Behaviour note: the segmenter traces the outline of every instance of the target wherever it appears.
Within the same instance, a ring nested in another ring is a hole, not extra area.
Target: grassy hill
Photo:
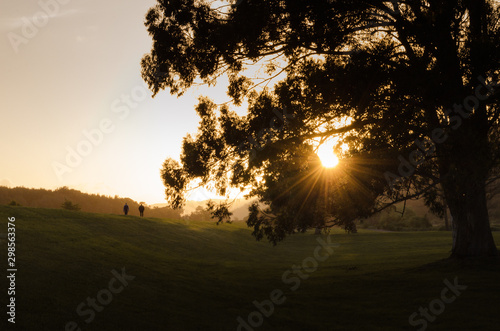
[[[61,208],[61,205],[66,201],[76,204],[80,207],[82,211],[97,213],[122,214],[124,204],[127,203],[130,208],[129,215],[134,215],[139,216],[138,208],[140,203],[128,198],[116,196],[112,197],[96,194],[90,194],[66,187],[63,187],[53,190],[19,187],[11,188],[0,185],[0,205],[14,204],[27,207],[44,208]],[[180,218],[183,210],[174,210],[166,206],[151,208],[146,205],[145,215],[153,217]]]
[[[450,233],[433,231],[396,233],[360,230],[358,234],[349,235],[340,230],[321,236],[327,248],[321,246],[317,237],[310,233],[293,236],[275,247],[265,242],[256,242],[244,224],[225,224],[218,227],[213,223],[86,213],[55,209],[0,206],[1,261],[8,261],[5,237],[8,217],[16,217],[16,325],[7,324],[5,312],[0,323],[0,330],[64,330],[70,321],[84,330],[237,330],[240,319],[257,326],[239,327],[239,330],[419,330],[409,324],[409,315],[438,301],[445,286],[445,280],[467,286],[453,302],[444,304],[444,310],[428,323],[428,330],[497,330],[500,322],[500,267],[497,260],[450,262],[440,260],[448,256],[451,243]],[[5,308],[7,304],[5,266],[3,262],[0,303]],[[97,298],[105,303],[93,308],[87,299]],[[124,272],[129,277],[124,286],[116,278]],[[258,313],[255,303],[263,306],[264,313]],[[500,233],[494,232],[496,243],[500,245]],[[281,303],[266,306],[272,298]]]

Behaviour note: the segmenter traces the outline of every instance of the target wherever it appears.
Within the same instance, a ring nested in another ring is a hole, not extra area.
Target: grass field
[[[363,230],[353,236],[336,229],[328,236],[316,236],[311,233],[292,236],[275,247],[266,242],[256,242],[245,224],[228,224],[217,226],[213,223],[191,222],[75,212],[63,210],[0,206],[0,223],[2,267],[1,275],[5,275],[7,262],[6,238],[8,217],[15,217],[16,233],[16,324],[7,323],[8,315],[3,311],[0,330],[70,330],[80,328],[84,330],[400,330],[422,330],[426,320],[428,330],[498,330],[500,326],[500,266],[497,260],[465,261],[441,261],[449,255],[451,236],[449,232],[382,232]],[[6,276],[2,276],[0,303],[5,310],[8,298]],[[421,307],[430,309],[428,317],[415,314],[413,327],[408,318]],[[446,288],[445,281],[458,283],[458,295]],[[494,232],[497,247],[500,242],[500,232]],[[97,298],[95,305],[87,299]]]

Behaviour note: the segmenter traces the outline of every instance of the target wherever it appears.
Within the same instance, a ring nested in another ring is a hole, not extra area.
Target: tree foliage
[[[74,211],[78,211],[82,209],[81,208],[79,205],[72,202],[66,199],[65,200],[61,205],[61,208]]]
[[[248,221],[258,239],[265,237],[276,243],[287,235],[313,227],[343,226],[351,230],[355,219],[367,216],[395,202],[422,196],[439,212],[435,197],[441,187],[453,217],[456,240],[453,247],[454,256],[494,255],[496,250],[491,234],[486,206],[486,186],[499,166],[498,119],[500,68],[500,10],[497,2],[484,0],[381,1],[377,0],[232,1],[218,7],[211,1],[179,0],[161,1],[147,13],[145,24],[153,40],[151,52],[142,59],[142,75],[154,94],[165,88],[178,96],[199,80],[209,84],[225,73],[229,78],[228,93],[235,105],[248,101],[247,115],[239,116],[226,105],[218,105],[202,97],[196,110],[201,119],[197,134],[184,139],[180,164],[171,159],[167,160],[162,171],[167,197],[173,206],[180,206],[191,183],[210,184],[223,195],[229,187],[249,188],[260,203],[252,206]],[[341,165],[332,171],[322,168],[314,151],[317,144],[333,138],[339,139],[336,151],[342,158]],[[264,79],[247,77],[248,67],[263,65]],[[275,83],[273,88],[259,88],[268,83]]]

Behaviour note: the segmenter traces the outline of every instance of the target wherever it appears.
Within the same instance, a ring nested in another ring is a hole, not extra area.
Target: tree
[[[201,206],[197,206],[195,210],[192,213],[185,217],[186,219],[191,220],[203,221],[207,221],[211,219],[211,214]]]
[[[65,200],[62,204],[61,207],[64,209],[75,211],[77,211],[81,210],[81,206],[80,208],[79,204],[75,204],[70,201],[66,199]]]
[[[202,206],[197,206],[195,210],[190,214],[184,217],[188,220],[206,221],[211,220],[215,213],[215,217],[219,218],[221,223],[225,221],[227,223],[231,223],[231,217],[232,213],[228,212],[225,208],[218,209],[216,204],[210,200],[207,204],[206,209]]]
[[[431,201],[441,185],[452,217],[453,233],[452,257],[492,256],[498,253],[491,232],[486,201],[486,186],[499,167],[499,122],[500,40],[499,3],[492,0],[425,0],[382,1],[376,0],[232,1],[230,5],[216,7],[216,2],[188,0],[161,1],[147,13],[145,24],[153,40],[152,51],[141,59],[142,75],[154,95],[164,88],[179,96],[195,82],[212,83],[224,73],[229,77],[228,94],[236,106],[248,100],[248,114],[240,117],[226,105],[217,105],[206,98],[201,98],[196,110],[201,119],[197,135],[184,138],[180,164],[172,159],[166,159],[162,172],[168,200],[174,207],[182,205],[185,191],[197,180],[202,185],[211,183],[223,195],[228,187],[252,188],[251,194],[261,201],[251,207],[248,222],[258,239],[265,236],[274,243],[299,230],[340,225],[352,230],[355,219],[368,216],[394,203],[417,197]],[[333,170],[323,169],[314,153],[315,145],[333,137],[338,139],[337,153],[341,154],[342,165]],[[264,80],[248,76],[248,67],[264,64]],[[275,82],[276,77],[282,79],[271,88],[258,88]]]

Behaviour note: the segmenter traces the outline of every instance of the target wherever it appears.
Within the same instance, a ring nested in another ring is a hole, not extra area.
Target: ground
[[[335,230],[329,235],[315,236],[313,232],[293,236],[275,247],[266,242],[257,242],[243,223],[217,226],[212,222],[192,222],[67,211],[63,210],[0,206],[0,234],[7,233],[7,217],[16,217],[16,325],[8,324],[6,330],[60,330],[77,325],[83,330],[238,330],[262,330],[423,330],[424,322],[429,330],[497,330],[500,320],[500,267],[498,260],[460,261],[443,260],[450,254],[451,233],[443,231],[405,232],[379,232],[361,229],[356,235]],[[7,246],[4,238],[0,244],[2,260],[7,261]],[[9,297],[3,294],[0,303],[5,308]],[[495,242],[500,244],[500,232],[494,232]],[[9,286],[3,276],[2,291]],[[88,300],[97,299],[95,309]]]

